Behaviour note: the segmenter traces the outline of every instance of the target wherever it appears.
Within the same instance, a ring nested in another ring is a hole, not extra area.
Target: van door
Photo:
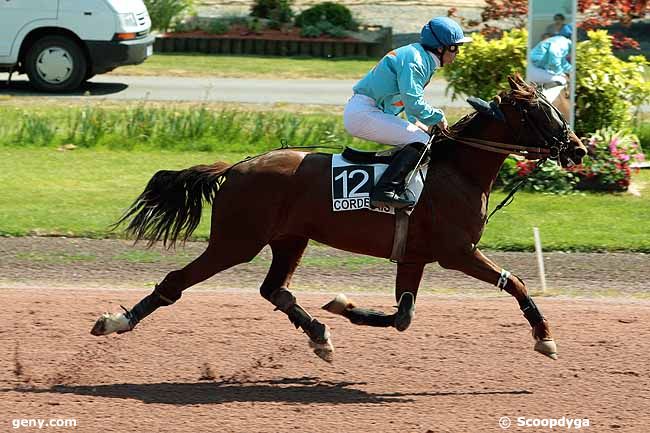
[[[59,0],[0,0],[0,56],[9,56],[16,37],[19,31],[26,25],[34,21],[45,19],[56,19],[58,14],[58,6]]]

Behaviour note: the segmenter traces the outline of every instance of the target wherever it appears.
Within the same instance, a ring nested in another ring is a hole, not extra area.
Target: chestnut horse
[[[333,212],[331,200],[331,154],[276,150],[232,165],[221,162],[175,171],[159,171],[151,179],[143,192],[117,224],[130,220],[127,232],[137,238],[174,244],[180,236],[185,241],[199,223],[203,201],[212,202],[211,230],[208,247],[200,256],[182,269],[171,271],[153,291],[125,313],[103,314],[90,332],[95,335],[129,332],[145,317],[158,308],[178,302],[184,290],[230,267],[252,260],[266,245],[270,245],[273,256],[269,271],[260,288],[261,295],[288,316],[293,325],[305,332],[315,353],[327,361],[332,361],[333,349],[328,328],[302,308],[288,288],[309,239],[346,251],[383,258],[390,258],[394,231],[394,216],[372,211]],[[357,307],[341,295],[323,308],[342,315],[354,323],[375,326],[392,326],[403,332],[414,316],[415,300],[425,264],[437,261],[442,267],[457,270],[504,290],[515,298],[531,326],[536,351],[556,359],[556,348],[548,323],[527,293],[525,282],[485,257],[477,247],[485,225],[489,194],[500,167],[509,153],[518,153],[531,159],[552,158],[564,166],[580,162],[587,151],[562,117],[536,89],[517,76],[509,78],[511,90],[496,97],[490,110],[471,114],[462,119],[446,134],[433,141],[428,172],[419,202],[411,215],[405,256],[397,265],[396,287],[397,313],[387,314]]]

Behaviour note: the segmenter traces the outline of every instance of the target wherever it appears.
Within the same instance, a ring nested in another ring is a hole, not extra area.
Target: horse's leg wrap
[[[269,297],[270,302],[277,307],[276,309],[284,312],[296,328],[300,328],[309,336],[312,341],[319,343],[325,343],[329,338],[329,332],[326,326],[322,324],[308,313],[297,303],[294,295],[288,290],[283,287],[272,292]]]
[[[382,312],[372,310],[358,307],[346,309],[340,314],[349,319],[351,323],[358,325],[363,325],[377,327],[389,327],[393,326],[395,319],[395,314],[388,315]]]
[[[296,328],[306,326],[311,322],[312,318],[300,305],[296,303],[296,298],[290,291],[284,288],[279,288],[272,292],[269,297],[270,302],[277,308],[274,309],[282,311],[287,315]]]
[[[129,324],[132,330],[140,321],[160,307],[168,306],[176,302],[180,298],[180,294],[176,299],[171,299],[161,294],[157,285],[153,292],[149,295],[148,295],[136,304],[132,309],[125,312],[125,315],[129,321]]]
[[[524,314],[524,316],[528,321],[532,327],[534,327],[543,321],[544,317],[530,296],[527,295],[523,300],[518,301],[520,308]]]
[[[496,284],[497,288],[501,290],[505,290],[508,283],[508,278],[512,275],[508,270],[502,269],[499,279]]]

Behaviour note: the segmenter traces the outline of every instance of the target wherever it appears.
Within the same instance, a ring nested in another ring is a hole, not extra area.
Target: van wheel
[[[61,92],[77,89],[85,79],[87,68],[87,62],[84,54],[76,42],[66,36],[45,36],[35,42],[29,49],[25,58],[25,69],[32,86],[39,90],[49,92]]]

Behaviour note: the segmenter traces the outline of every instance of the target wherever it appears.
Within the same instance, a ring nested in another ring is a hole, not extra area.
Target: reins
[[[542,148],[534,148],[506,143],[485,140],[473,138],[455,136],[445,131],[440,130],[441,134],[447,139],[469,145],[469,146],[488,151],[508,155],[512,154],[524,157],[530,159],[540,159],[550,156],[551,152],[550,149]]]
[[[512,203],[516,193],[531,177],[537,173],[542,166],[549,158],[552,159],[558,158],[568,141],[568,126],[555,106],[549,103],[541,93],[536,92],[537,97],[547,106],[554,110],[563,121],[563,130],[564,140],[560,141],[555,137],[550,137],[551,141],[554,145],[550,145],[549,148],[537,147],[530,147],[513,144],[485,140],[469,137],[462,137],[455,135],[443,130],[440,130],[441,135],[447,139],[486,151],[507,155],[514,154],[529,159],[538,159],[534,169],[520,180],[510,191],[506,197],[500,202],[486,218],[485,224],[488,224],[491,217],[498,211]],[[549,138],[535,123],[530,121],[527,109],[518,106],[513,98],[511,104],[519,110],[521,117],[522,125],[527,122],[538,134],[542,136],[548,145]]]
[[[444,137],[473,147],[492,152],[508,155],[513,154],[527,158],[538,159],[534,169],[520,180],[512,189],[509,193],[493,210],[486,219],[485,224],[487,225],[490,219],[496,212],[509,205],[514,201],[514,196],[519,189],[536,173],[546,161],[551,154],[550,149],[542,148],[530,148],[522,146],[499,142],[454,136],[440,129],[440,131]]]
[[[509,193],[493,210],[486,219],[485,224],[487,225],[490,219],[496,212],[509,205],[514,201],[514,196],[517,191],[537,172],[546,161],[548,159],[544,158],[539,160],[536,164],[534,169],[520,180],[512,189]]]

